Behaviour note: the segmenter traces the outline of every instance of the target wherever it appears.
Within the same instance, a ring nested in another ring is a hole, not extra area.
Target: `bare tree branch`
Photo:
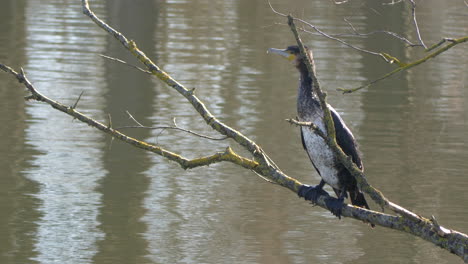
[[[132,68],[136,69],[140,71],[151,75],[152,73],[149,71],[143,69],[139,67],[128,63],[122,60],[112,57],[101,54],[100,55],[101,57],[120,63],[121,63]]]
[[[237,154],[229,146],[223,151],[208,156],[192,159],[188,159],[162,148],[130,137],[113,128],[110,116],[107,126],[79,112],[72,107],[66,106],[39,93],[27,79],[23,71],[18,73],[8,66],[0,64],[0,69],[12,75],[27,88],[31,94],[27,99],[45,102],[54,108],[106,133],[115,138],[139,148],[155,153],[167,159],[178,163],[182,168],[187,169],[228,161],[250,170],[269,181],[289,189],[297,194],[303,184],[283,173],[279,168],[257,144],[244,135],[221,122],[211,114],[200,99],[194,95],[194,90],[187,89],[162,70],[155,64],[141,51],[137,47],[136,42],[127,40],[124,35],[110,27],[100,19],[91,11],[87,0],[82,0],[83,12],[100,27],[113,36],[139,60],[147,67],[149,72],[177,91],[189,101],[193,107],[211,128],[219,133],[228,137],[251,153],[254,159],[243,157]],[[394,216],[345,204],[342,210],[342,216],[349,217],[385,227],[406,232],[422,238],[450,251],[468,261],[467,250],[468,236],[462,233],[447,229],[439,225],[435,219],[430,220],[419,216],[385,199],[383,195],[370,186],[365,179],[362,173],[342,151],[335,143],[333,123],[326,102],[326,95],[320,89],[317,82],[317,91],[320,98],[320,102],[326,113],[326,126],[330,146],[335,146],[337,153],[341,153],[340,160],[356,178],[361,189],[365,192],[370,193],[373,199],[380,197],[384,205],[400,215]],[[337,200],[325,193],[319,195],[316,204],[321,207],[327,209],[331,201]],[[294,18],[288,16],[288,22],[304,55],[304,48],[294,24]],[[309,71],[314,74],[312,67],[309,62]],[[132,117],[137,124],[142,124]],[[311,123],[306,125],[313,127]]]
[[[367,50],[357,47],[339,38],[333,36],[324,32],[314,25],[308,22],[298,18],[294,18],[294,20],[296,20],[312,28],[316,32],[321,35],[329,39],[340,42],[344,45],[359,51],[365,53],[381,57],[382,58],[387,62],[387,58],[380,53]],[[275,14],[285,17],[289,16],[278,11],[273,8],[270,2],[268,2],[271,9]],[[314,35],[314,32],[303,29],[300,30],[306,32]]]
[[[112,128],[112,121],[111,114],[108,114],[108,123],[107,127],[108,129]]]
[[[129,118],[133,120],[135,123],[141,127],[145,126],[143,125],[132,116],[128,110],[126,112],[129,116]]]
[[[397,1],[393,0],[391,1],[393,2],[386,3],[382,3],[382,5],[394,5],[402,2],[404,0],[395,0]]]
[[[456,39],[450,39],[450,43],[444,46],[424,57],[418,60],[406,64],[401,62],[394,57],[395,61],[399,66],[399,67],[388,73],[374,80],[356,88],[347,89],[343,88],[339,88],[336,90],[346,93],[351,93],[368,87],[397,73],[408,70],[425,62],[430,59],[434,58],[444,52],[457,45],[468,41],[468,36]],[[432,50],[440,46],[447,41],[447,39],[443,39],[443,40],[432,47],[427,50]]]
[[[428,51],[428,52],[435,49],[439,47],[446,42],[452,42],[450,43],[456,42],[456,40],[452,38],[443,38],[442,40],[428,48],[426,51]]]
[[[348,2],[349,2],[349,0],[337,1],[333,0],[334,4],[339,5],[344,4]]]
[[[131,40],[130,41],[121,33],[112,28],[99,18],[90,10],[88,0],[82,0],[83,13],[89,17],[94,23],[113,36],[142,63],[148,68],[149,72],[174,89],[187,99],[197,111],[205,121],[209,125],[215,130],[224,135],[225,135],[234,140],[253,154],[260,151],[259,146],[249,139],[232,128],[219,121],[216,117],[215,118],[206,107],[197,97],[194,93],[194,90],[190,90],[183,86],[162,70],[153,62],[147,57],[145,53],[139,50],[135,42]]]
[[[411,9],[412,11],[412,15],[413,21],[417,34],[418,39],[422,46],[426,49],[427,49],[427,47],[422,39],[416,17],[416,2],[415,4],[414,0],[407,0],[411,3],[412,7]]]
[[[388,207],[397,213],[398,213],[409,218],[418,222],[419,221],[423,220],[423,218],[404,208],[400,206],[389,201],[389,200],[382,196],[382,199],[386,200],[387,204],[388,202]],[[314,124],[311,122],[302,122],[295,119],[285,119],[291,124],[295,124],[293,125],[308,127],[321,137],[325,139],[325,140],[329,140],[327,136],[328,135],[323,134],[321,130]],[[348,159],[349,161],[349,157],[345,157],[344,156],[340,157],[343,159]],[[338,152],[338,149],[334,150]],[[381,194],[380,190],[378,192]],[[443,230],[449,230],[447,229],[443,228],[445,229]]]
[[[159,147],[142,142],[127,136],[113,129],[109,115],[109,124],[106,126],[92,119],[73,109],[46,97],[37,91],[27,79],[24,72],[18,73],[6,65],[0,64],[0,69],[15,76],[18,81],[24,84],[31,94],[31,98],[38,101],[47,103],[54,108],[106,133],[118,139],[134,146],[157,154],[163,157],[176,162],[180,164],[182,168],[187,169],[208,165],[224,161],[229,161],[253,171],[263,179],[269,182],[273,182],[289,189],[297,193],[302,184],[298,181],[287,176],[274,166],[272,165],[266,168],[262,167],[256,162],[242,157],[234,153],[229,146],[224,152],[219,152],[209,156],[189,160]],[[344,204],[342,211],[342,217],[349,217],[366,222],[413,234],[431,242],[456,254],[462,256],[463,252],[466,248],[468,236],[462,233],[452,230],[447,229],[431,221],[427,221],[423,218],[419,221],[414,221],[409,218],[398,216],[393,216],[386,214],[353,206],[353,205]],[[328,204],[337,200],[325,193],[320,195],[317,200],[316,205],[328,209]],[[450,230],[445,233],[439,230]],[[265,156],[262,152],[260,155]]]
[[[175,121],[175,117],[173,120],[174,126],[145,126],[143,125],[138,121],[127,111],[126,112],[129,116],[137,125],[131,126],[130,125],[117,127],[116,129],[121,130],[119,129],[134,128],[148,129],[155,130],[167,130],[165,129],[172,130],[176,130],[188,133],[196,136],[202,138],[211,140],[220,141],[227,139],[228,139],[228,137],[224,137],[218,138],[208,136],[197,133],[190,130],[179,127]]]
[[[76,101],[72,107],[74,110],[76,108],[84,92],[85,91],[82,91]]]
[[[303,122],[296,119],[286,119],[286,121],[293,125],[300,126],[308,127],[310,129],[315,133],[324,139],[327,140],[327,135],[324,134],[314,123],[310,122]]]
[[[258,165],[258,163],[249,159],[238,155],[229,147],[223,152],[219,152],[215,154],[208,156],[192,159],[188,159],[165,149],[157,146],[152,145],[128,136],[112,128],[112,123],[109,114],[109,122],[107,126],[77,111],[75,108],[64,105],[45,96],[38,91],[36,89],[27,78],[23,70],[18,73],[6,65],[0,64],[0,69],[15,76],[20,83],[23,83],[31,94],[31,98],[37,101],[44,102],[50,105],[54,108],[71,116],[118,139],[134,146],[154,153],[176,162],[184,169],[189,169],[197,167],[204,166],[224,161],[229,161],[245,168],[250,169],[255,169]]]
[[[288,22],[300,48],[302,56],[307,57],[306,64],[309,71],[309,74],[314,82],[312,86],[314,90],[314,94],[316,94],[319,99],[321,108],[324,113],[324,121],[326,125],[327,137],[327,143],[337,155],[340,161],[353,176],[355,178],[360,189],[365,192],[378,204],[383,208],[387,207],[395,212],[415,221],[420,221],[427,220],[399,206],[392,203],[378,190],[370,185],[367,180],[361,169],[359,169],[349,156],[345,154],[336,141],[334,125],[330,110],[326,101],[326,94],[321,89],[318,83],[312,63],[308,53],[305,48],[295,26],[293,17],[289,14],[288,18]],[[309,126],[313,126],[310,123]]]
[[[326,94],[322,92],[316,80],[315,71],[311,59],[306,51],[295,25],[293,16],[288,15],[288,23],[300,49],[301,55],[306,58],[305,63],[309,72],[309,76],[314,80],[313,88],[313,93],[316,94],[320,102],[320,106],[324,114],[323,118],[326,125],[327,138],[326,142],[338,157],[340,161],[353,176],[355,178],[360,189],[366,193],[377,203],[382,207],[388,208],[400,215],[405,219],[412,223],[419,225],[430,226],[431,231],[436,230],[437,235],[444,238],[453,234],[452,231],[446,232],[440,232],[448,229],[443,229],[435,222],[420,216],[396,204],[391,202],[378,190],[369,184],[365,176],[352,160],[352,158],[346,155],[336,142],[335,131],[331,114],[326,101]],[[464,234],[460,233],[463,238],[465,244],[460,246],[459,241],[460,237],[454,237],[453,243],[440,243],[440,240],[428,240],[433,243],[454,253],[468,261],[468,236]],[[298,125],[304,125],[314,128],[313,124],[307,122]]]
[[[350,163],[349,157],[341,150],[336,141],[334,125],[330,110],[326,101],[326,94],[322,91],[318,82],[312,62],[308,52],[305,51],[305,48],[295,26],[294,19],[290,14],[288,17],[288,23],[299,47],[303,57],[308,58],[305,61],[310,76],[314,82],[312,86],[314,95],[315,93],[319,100],[321,109],[324,113],[324,123],[325,121],[327,143],[340,158],[340,160],[356,179],[359,187],[371,196],[373,200],[377,202],[382,208],[388,206],[388,203],[381,193],[377,191],[368,184],[362,172],[352,161]]]
[[[421,44],[415,44],[408,40],[408,39],[393,32],[384,30],[379,30],[373,31],[366,33],[359,33],[351,23],[345,18],[344,19],[344,20],[350,27],[354,33],[355,34],[335,34],[332,36],[355,36],[366,37],[372,35],[381,33],[384,34],[394,37],[406,43],[411,47],[422,46]]]

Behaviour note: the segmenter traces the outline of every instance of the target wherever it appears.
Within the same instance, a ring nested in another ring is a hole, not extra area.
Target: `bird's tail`
[[[362,192],[358,190],[354,190],[353,192],[350,192],[350,195],[351,203],[356,206],[361,207],[368,209],[370,209],[368,205]]]

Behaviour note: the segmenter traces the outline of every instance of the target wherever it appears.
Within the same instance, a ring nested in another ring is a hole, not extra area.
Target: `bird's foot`
[[[331,213],[340,219],[341,219],[341,214],[344,202],[344,198],[342,196],[341,198],[335,199],[328,199],[326,200],[326,204],[327,208],[331,211]]]
[[[323,188],[319,185],[315,186],[306,185],[304,185],[299,189],[298,193],[299,197],[303,197],[306,200],[308,200],[315,204],[316,203],[319,196],[322,195],[327,195],[328,197],[328,193],[322,189]]]

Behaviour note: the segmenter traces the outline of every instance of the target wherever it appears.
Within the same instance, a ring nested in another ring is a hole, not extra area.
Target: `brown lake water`
[[[162,158],[121,143],[43,104],[23,101],[25,90],[10,76],[0,72],[0,238],[0,263],[355,263],[462,263],[459,258],[420,239],[403,233],[378,227],[373,229],[353,219],[338,220],[327,211],[311,206],[286,189],[267,183],[251,172],[227,163],[186,171]],[[466,233],[468,229],[468,89],[467,85],[468,53],[467,44],[462,44],[423,65],[350,95],[343,95],[334,89],[357,87],[395,68],[376,57],[361,53],[319,36],[304,33],[303,41],[313,49],[321,85],[328,93],[330,102],[342,116],[358,140],[369,181],[393,201],[426,217],[434,214],[442,225]],[[270,47],[282,48],[295,43],[284,19],[271,11],[266,1],[198,1],[102,0],[89,3],[98,15],[137,44],[162,68],[187,87],[194,89],[210,110],[223,121],[259,143],[287,174],[305,183],[316,184],[319,179],[301,146],[298,130],[283,120],[294,117],[298,73],[290,63],[265,52]],[[169,125],[174,117],[181,127],[216,137],[184,99],[159,81],[137,71],[98,56],[104,54],[137,64],[123,48],[81,13],[80,1],[5,0],[0,9],[0,62],[17,68],[22,67],[33,84],[48,97],[72,105],[83,90],[78,110],[104,122],[111,113],[114,126],[133,125],[125,110],[147,126]],[[277,10],[303,18],[329,33],[351,33],[345,18],[361,33],[381,29],[392,30],[417,42],[408,4],[383,5],[380,1],[352,1],[337,6],[330,1],[276,1],[270,1]],[[468,36],[468,9],[462,1],[430,1],[418,1],[417,13],[423,39],[429,46],[444,37]],[[192,158],[224,150],[232,141],[208,141],[179,131],[124,130],[134,136]],[[399,40],[377,34],[369,38],[343,37],[355,45],[367,49],[387,52],[406,62],[425,56],[418,48],[406,48]]]

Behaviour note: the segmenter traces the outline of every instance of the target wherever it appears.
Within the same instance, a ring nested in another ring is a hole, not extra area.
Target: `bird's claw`
[[[299,189],[298,194],[298,196],[310,201],[314,204],[318,203],[317,202],[318,197],[322,195],[329,197],[328,193],[322,189],[322,186],[318,185],[316,186],[304,185]],[[329,199],[325,199],[326,206],[330,210],[332,214],[341,219],[342,207],[343,209],[344,201],[344,197],[341,197],[337,199],[331,198]]]
[[[319,196],[324,195],[328,195],[328,193],[318,186],[303,185],[299,190],[298,193],[299,197],[303,197],[306,200],[308,200],[315,204],[316,203]]]
[[[344,198],[340,198],[336,199],[328,199],[326,200],[326,204],[327,208],[331,211],[331,213],[340,219],[341,219],[341,215],[344,202]]]

